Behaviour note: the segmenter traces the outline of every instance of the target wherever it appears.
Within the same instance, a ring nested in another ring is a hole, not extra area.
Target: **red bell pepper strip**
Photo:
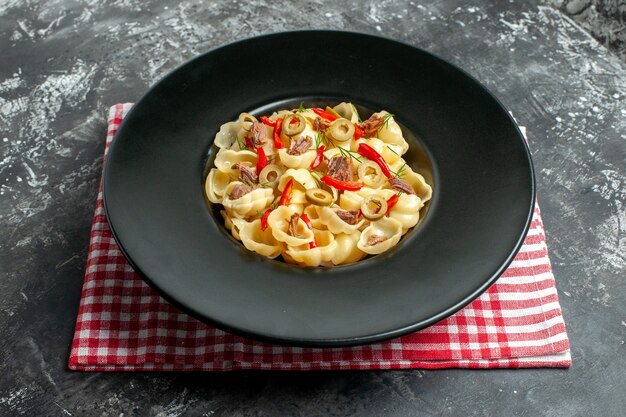
[[[284,148],[284,145],[280,136],[282,130],[283,118],[279,118],[276,122],[273,133],[273,137],[274,145],[276,149],[280,149]]]
[[[325,145],[320,145],[317,150],[317,151],[316,155],[310,166],[310,169],[313,170],[319,166],[323,160],[324,156],[323,153],[325,149]]]
[[[330,121],[333,121],[337,119],[337,117],[326,111],[320,108],[312,108],[312,111],[319,116]]]
[[[345,181],[340,181],[330,176],[323,176],[320,180],[326,184],[335,188],[339,190],[356,191],[362,188],[363,184],[357,182]]]
[[[271,207],[270,209],[267,209],[260,219],[261,221],[261,230],[264,231],[268,228],[268,218],[269,216],[272,211]]]
[[[355,128],[354,139],[357,140],[361,138],[363,136],[364,132],[359,126],[357,123],[354,123]]]
[[[311,231],[313,231],[313,227],[310,220],[306,214],[302,214],[300,217]],[[313,241],[309,242],[309,248],[312,249],[317,247],[317,243],[314,235],[313,237]]]
[[[285,205],[289,205],[290,200],[291,200],[293,184],[293,178],[290,178],[288,182],[286,184],[282,194],[281,198],[278,205],[281,206]]]
[[[251,139],[247,136],[245,136],[244,139],[246,146],[252,150],[255,150],[255,147]]]
[[[387,200],[387,210],[385,214],[388,216],[393,207],[396,205],[399,199],[398,194],[395,194]]]
[[[269,118],[265,116],[261,116],[260,119],[262,123],[266,125],[271,127],[275,127],[276,125],[276,121],[273,121],[269,119]]]
[[[357,151],[361,155],[373,161],[379,165],[384,175],[388,178],[392,177],[391,171],[387,163],[381,155],[374,149],[368,145],[364,143],[360,143]]]
[[[265,153],[264,148],[261,147],[257,149],[258,155],[258,160],[256,166],[256,170],[258,176],[264,168],[268,165],[268,161]]]

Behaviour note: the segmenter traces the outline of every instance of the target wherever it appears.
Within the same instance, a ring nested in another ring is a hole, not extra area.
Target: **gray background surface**
[[[437,2],[390,1],[336,2],[307,1],[197,2],[110,0],[5,0],[0,3],[0,279],[0,415],[104,416],[155,415],[163,416],[194,415],[324,416],[329,415],[473,415],[622,416],[626,407],[626,65],[564,13],[536,2],[442,0]],[[384,35],[430,50],[473,74],[494,92],[527,128],[537,174],[539,198],[562,306],[571,341],[574,364],[570,370],[422,371],[195,374],[124,373],[80,373],[67,371],[67,362],[84,272],[90,228],[101,169],[107,107],[117,102],[134,102],[159,78],[190,57],[233,40],[276,31],[309,28],[334,28]]]

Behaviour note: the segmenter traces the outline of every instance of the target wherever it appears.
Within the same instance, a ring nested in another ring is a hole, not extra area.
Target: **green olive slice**
[[[340,142],[344,142],[349,140],[353,138],[355,131],[355,127],[351,122],[346,119],[340,118],[333,121],[329,127],[329,132],[333,139]]]
[[[305,195],[306,198],[309,203],[320,206],[327,206],[331,205],[333,201],[333,197],[330,193],[326,191],[321,189],[316,188],[314,189],[310,189],[306,190]]]
[[[253,116],[248,113],[243,112],[239,116],[239,121],[241,125],[242,128],[246,131],[250,131],[251,127],[254,122],[257,122],[257,119]]]
[[[359,178],[364,185],[373,188],[377,188],[381,186],[386,179],[383,174],[380,166],[371,160],[367,160],[359,164],[357,171]]]
[[[282,130],[287,136],[293,136],[299,134],[305,130],[306,124],[306,119],[300,114],[292,114],[285,117],[283,121]],[[293,121],[297,121],[294,123]]]
[[[282,168],[275,164],[269,164],[260,171],[259,176],[259,184],[266,184],[272,187],[277,183],[284,172]]]
[[[344,116],[342,116],[338,113],[332,108],[330,106],[326,106],[325,111],[329,113],[338,118],[342,118]]]
[[[375,194],[371,194],[365,198],[361,204],[361,212],[365,218],[372,221],[377,220],[383,217],[386,213],[388,205],[385,199],[379,195]]]

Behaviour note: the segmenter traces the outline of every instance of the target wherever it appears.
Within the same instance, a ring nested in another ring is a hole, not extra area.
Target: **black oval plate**
[[[127,115],[109,151],[104,180],[105,209],[115,238],[131,265],[165,297],[194,316],[239,334],[293,345],[328,346],[363,344],[397,336],[429,326],[465,306],[489,287],[513,260],[529,227],[534,204],[535,185],[530,154],[518,127],[498,100],[466,72],[424,51],[392,40],[356,33],[325,31],[304,31],[274,34],[237,42],[206,53],[176,69],[152,88]],[[214,135],[225,121],[235,119],[240,112],[263,108],[303,97],[347,100],[374,110],[387,109],[411,132],[418,136],[431,159],[435,194],[424,222],[393,251],[353,265],[333,268],[302,268],[258,257],[227,237],[221,222],[216,222],[203,197],[203,173]]]

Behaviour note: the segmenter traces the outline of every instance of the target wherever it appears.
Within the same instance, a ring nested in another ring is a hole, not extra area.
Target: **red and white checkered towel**
[[[489,290],[458,313],[424,330],[385,342],[355,347],[322,349],[279,346],[247,339],[222,331],[188,316],[163,299],[140,278],[127,263],[112,237],[104,212],[101,191],[97,200],[91,235],[85,278],[69,363],[70,369],[88,371],[201,370],[224,371],[248,369],[286,370],[355,369],[362,370],[416,368],[507,368],[530,367],[569,367],[571,363],[569,344],[548,256],[539,208],[535,209],[531,227],[523,246],[511,265]],[[119,104],[110,109],[106,147],[108,148],[130,104]]]

